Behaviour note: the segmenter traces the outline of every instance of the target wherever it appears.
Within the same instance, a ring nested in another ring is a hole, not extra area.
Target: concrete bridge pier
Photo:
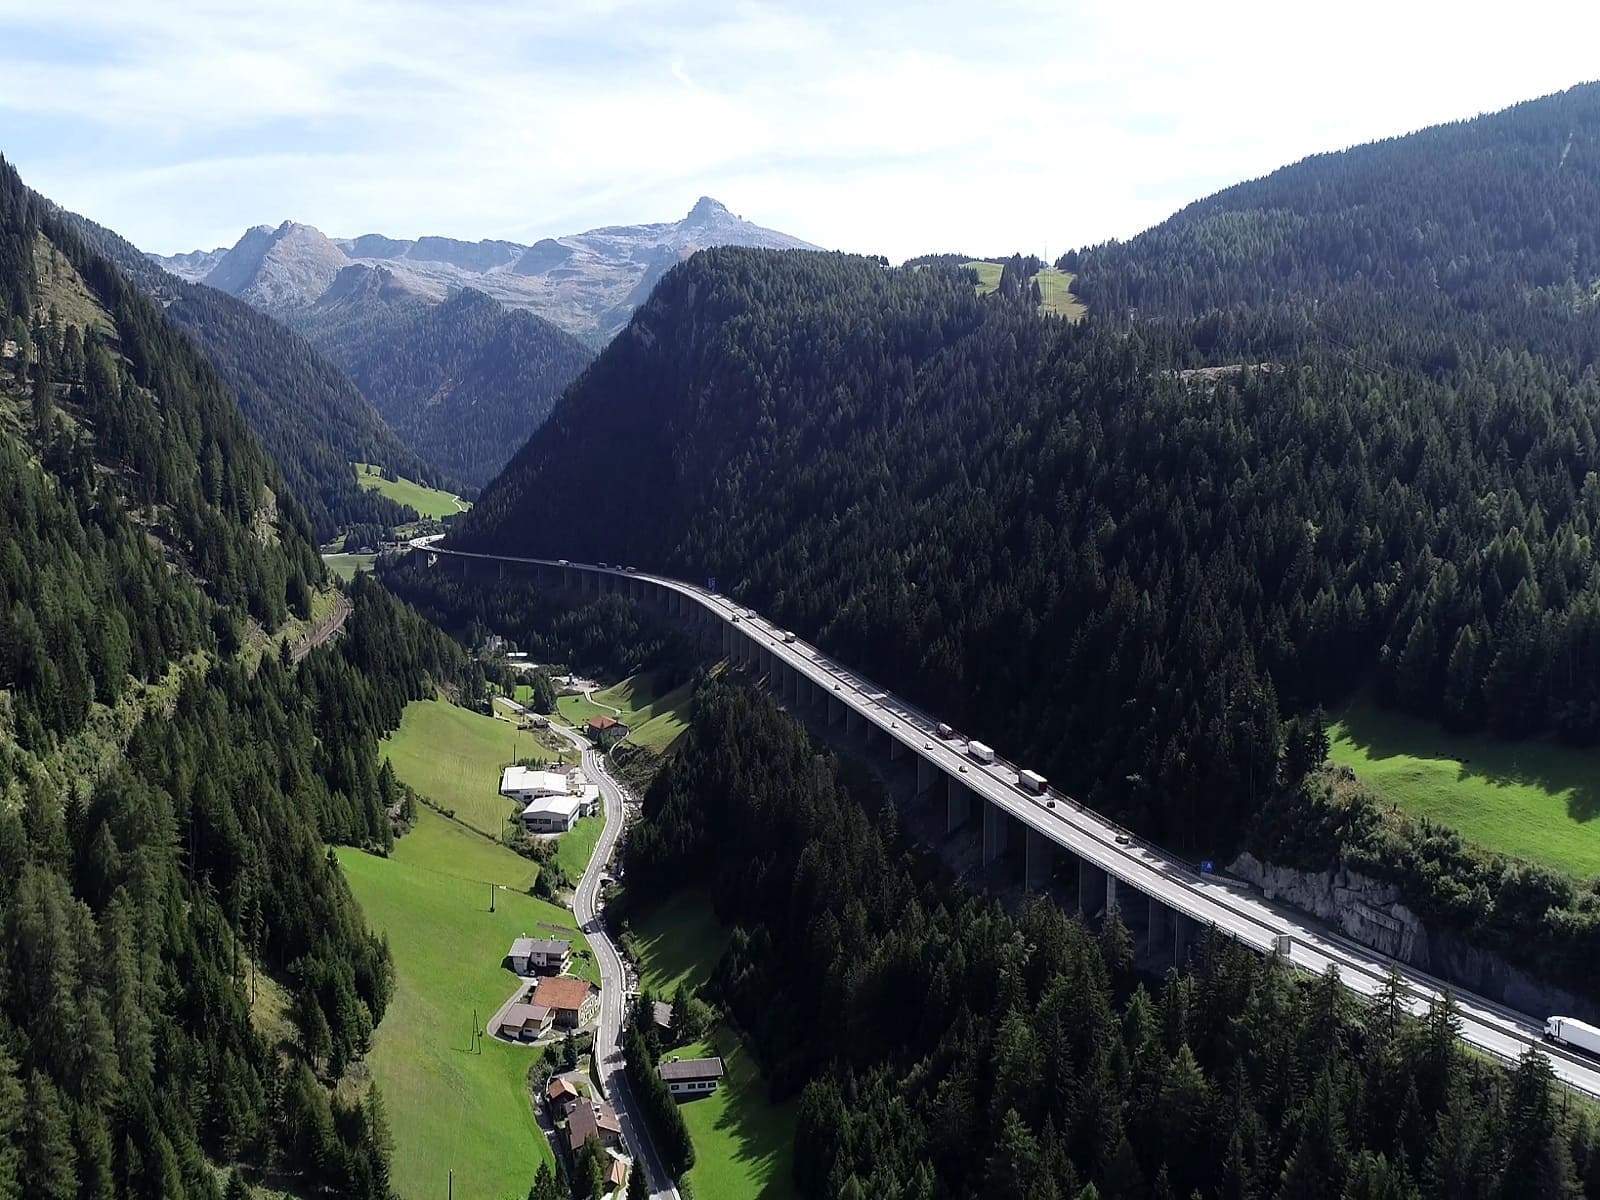
[[[901,759],[908,751],[904,743],[891,733],[886,735],[888,739],[888,757],[891,763]]]
[[[1204,932],[1204,926],[1199,922],[1179,911],[1173,909],[1173,948],[1172,965],[1180,969],[1189,961]]]
[[[1028,891],[1041,890],[1048,887],[1053,877],[1056,864],[1056,843],[1027,825],[1024,837],[1024,888]]]
[[[982,800],[983,814],[982,841],[982,863],[987,866],[1005,854],[1008,847],[1010,831],[1008,814],[998,806]]]
[[[830,696],[827,700],[827,726],[833,726],[843,723],[845,719],[846,708],[842,701]]]
[[[852,706],[845,705],[845,727],[847,735],[853,736],[860,732],[865,722],[865,718]]]
[[[1147,964],[1158,970],[1164,969],[1174,956],[1174,914],[1167,905],[1152,895],[1147,898],[1147,911],[1145,936],[1142,943],[1136,948],[1136,961]]]
[[[1078,876],[1078,905],[1080,914],[1087,923],[1099,917],[1106,911],[1108,901],[1114,901],[1114,877],[1086,859],[1080,859]]]
[[[972,794],[961,782],[946,776],[946,834],[952,833],[964,826],[971,816]]]

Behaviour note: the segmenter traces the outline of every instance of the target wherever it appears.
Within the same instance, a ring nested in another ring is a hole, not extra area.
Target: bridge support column
[[[982,846],[982,861],[986,866],[1005,854],[1009,838],[1008,816],[1002,808],[986,800],[981,800],[983,811]]]
[[[916,767],[917,773],[916,794],[919,799],[931,790],[936,776],[940,774],[927,759],[918,755]]]
[[[1091,920],[1101,914],[1106,896],[1109,877],[1107,873],[1088,860],[1079,858],[1078,903],[1080,913],[1085,921]]]
[[[842,723],[844,719],[845,708],[842,701],[832,697],[828,697],[827,704],[826,724],[831,727]]]
[[[861,730],[864,720],[861,714],[852,706],[846,705],[845,710],[845,726],[847,735],[853,736]]]
[[[1056,846],[1051,839],[1028,826],[1025,830],[1024,857],[1024,889],[1030,891],[1039,890],[1048,886],[1053,875]]]
[[[1203,931],[1199,923],[1181,912],[1173,910],[1173,965],[1180,969],[1185,965],[1191,956],[1195,945]]]
[[[954,779],[947,777],[946,814],[946,834],[951,833],[965,825],[970,816],[971,810],[972,794],[965,786]]]
[[[888,757],[891,762],[898,760],[907,753],[907,748],[899,738],[890,732],[888,736]]]
[[[1151,895],[1148,899],[1147,933],[1143,958],[1158,969],[1163,968],[1175,958],[1177,914],[1165,903]]]

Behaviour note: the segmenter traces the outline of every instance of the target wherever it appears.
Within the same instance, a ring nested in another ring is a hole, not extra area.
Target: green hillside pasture
[[[341,581],[350,582],[358,571],[371,571],[376,558],[375,554],[332,553],[322,555],[323,559],[334,576]]]
[[[531,732],[518,731],[511,723],[473,712],[440,699],[414,701],[407,705],[400,727],[383,742],[379,752],[389,757],[398,778],[443,808],[453,809],[458,820],[496,839],[515,812],[515,805],[498,794],[501,770],[518,757],[553,763],[557,756],[538,743]]]
[[[678,1057],[723,1056],[728,1075],[715,1093],[683,1103],[680,1107],[695,1147],[696,1164],[686,1175],[698,1200],[787,1200],[795,1195],[792,1172],[795,1103],[771,1104],[761,1072],[750,1051],[730,1029],[719,1026],[708,1041],[681,1046],[671,1052]],[[643,914],[633,925],[635,943],[641,959],[641,985],[659,995],[671,996],[683,981],[698,986],[706,982],[727,945],[729,934],[717,921],[705,892],[685,889]]]
[[[1041,290],[1041,311],[1062,316],[1070,320],[1078,320],[1087,314],[1087,307],[1070,289],[1075,275],[1051,267],[1041,268],[1036,278]]]
[[[475,1009],[480,1028],[512,992],[516,978],[500,962],[515,936],[550,932],[545,925],[557,925],[583,954],[575,959],[575,971],[596,981],[593,958],[570,912],[521,893],[532,874],[531,863],[423,808],[416,826],[386,859],[343,846],[336,850],[353,892],[371,926],[387,937],[395,962],[396,990],[366,1059],[384,1096],[394,1140],[393,1187],[399,1197],[443,1196],[448,1171],[454,1170],[456,1195],[491,1198],[525,1195],[540,1162],[552,1160],[550,1149],[534,1123],[525,1075],[537,1052],[484,1038],[479,1053],[469,1050]],[[490,882],[502,884],[493,913],[488,912]]]
[[[1350,767],[1374,792],[1408,812],[1452,828],[1480,846],[1585,878],[1600,874],[1600,754],[1542,741],[1505,743],[1485,736],[1452,735],[1434,724],[1360,702],[1345,708],[1331,728],[1330,761]]]
[[[706,983],[727,946],[730,934],[718,921],[706,893],[696,889],[684,889],[632,918],[631,925],[634,944],[640,959],[640,987],[668,999],[686,982],[697,989]]]
[[[693,683],[688,681],[665,692],[661,691],[657,677],[651,672],[642,672],[617,684],[594,692],[592,700],[579,696],[561,697],[558,701],[559,714],[574,726],[580,726],[594,715],[618,715],[630,728],[629,742],[664,754],[688,728],[688,715],[693,693]]]
[[[392,482],[383,478],[379,465],[353,462],[358,482],[362,487],[377,491],[396,502],[410,507],[423,517],[441,518],[465,511],[471,506],[454,494],[428,487],[404,478]]]
[[[1074,275],[1051,267],[1043,267],[1036,276],[1041,292],[1040,311],[1066,317],[1070,320],[1080,320],[1087,312],[1086,306],[1070,290]],[[1001,264],[979,260],[971,260],[961,265],[972,270],[978,275],[977,291],[981,296],[997,291],[1003,270]]]

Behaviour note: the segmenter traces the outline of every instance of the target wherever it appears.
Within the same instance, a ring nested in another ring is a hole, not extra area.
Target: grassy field
[[[687,1174],[698,1200],[739,1200],[750,1197],[783,1200],[793,1196],[792,1165],[795,1103],[771,1104],[754,1057],[731,1030],[720,1026],[708,1041],[681,1046],[672,1052],[681,1057],[722,1055],[728,1074],[716,1093],[680,1105],[696,1149],[696,1164]],[[672,995],[682,982],[700,986],[710,975],[728,942],[729,932],[717,922],[706,893],[691,888],[677,893],[633,922],[633,934],[640,957],[641,986],[660,995]]]
[[[668,998],[685,982],[697,988],[705,983],[726,948],[730,933],[717,921],[708,897],[702,890],[687,889],[679,891],[632,922],[632,932],[640,958],[640,987]]]
[[[662,692],[653,673],[643,672],[619,683],[594,692],[592,700],[577,695],[558,698],[558,711],[571,725],[580,726],[594,715],[615,715],[630,727],[629,741],[664,754],[688,728],[687,714],[693,690],[691,681]]]
[[[409,506],[422,516],[440,518],[465,511],[470,505],[451,493],[430,488],[403,478],[393,482],[383,479],[379,466],[363,463],[353,463],[358,482],[362,487],[377,491],[398,503]]]
[[[517,806],[497,793],[503,767],[518,757],[554,761],[556,756],[541,746],[530,732],[519,731],[508,722],[469,711],[441,699],[412,701],[406,708],[400,727],[384,741],[379,751],[389,757],[398,778],[443,807],[453,809],[458,820],[496,838],[514,813]]]
[[[335,577],[346,582],[352,580],[357,572],[362,570],[371,571],[377,556],[373,554],[360,554],[334,553],[322,555],[323,559]]]
[[[415,829],[399,841],[388,859],[345,847],[337,851],[348,881],[371,926],[387,936],[396,966],[396,992],[376,1033],[367,1062],[384,1095],[394,1139],[393,1184],[396,1195],[409,1198],[444,1195],[448,1170],[454,1170],[456,1195],[492,1199],[525,1195],[539,1162],[551,1159],[550,1149],[534,1123],[525,1078],[535,1051],[484,1039],[479,1054],[469,1051],[474,1009],[481,1027],[510,993],[516,978],[499,964],[513,937],[556,924],[583,954],[575,959],[574,971],[596,981],[594,962],[570,912],[521,893],[533,873],[531,863],[423,808]],[[487,911],[490,882],[502,884],[493,913]]]
[[[573,829],[558,839],[555,859],[575,885],[587,866],[604,826],[604,816],[598,815],[579,819]]]
[[[1043,267],[1036,276],[1041,292],[1040,311],[1060,315],[1073,320],[1079,319],[1087,313],[1087,307],[1069,290],[1074,276],[1053,267]],[[976,272],[978,279],[977,289],[980,295],[992,293],[998,288],[1002,273],[1002,264],[973,260],[961,265]]]
[[[1481,846],[1534,861],[1582,877],[1600,875],[1600,763],[1600,755],[1545,742],[1502,742],[1486,737],[1450,735],[1435,724],[1359,702],[1334,715],[1330,760],[1349,767],[1379,795],[1409,812],[1453,828]]]
[[[1072,320],[1078,320],[1087,314],[1087,307],[1069,289],[1075,276],[1052,267],[1045,267],[1038,273],[1037,278],[1041,291],[1041,311],[1060,315]]]
[[[716,1092],[679,1105],[696,1150],[696,1165],[686,1174],[698,1200],[732,1200],[753,1197],[762,1200],[785,1200],[796,1195],[792,1178],[796,1101],[771,1104],[759,1068],[748,1049],[729,1029],[720,1026],[709,1040],[680,1047],[672,1052],[681,1057],[722,1056],[727,1074]]]

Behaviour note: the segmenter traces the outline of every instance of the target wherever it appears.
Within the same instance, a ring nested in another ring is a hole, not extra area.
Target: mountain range
[[[231,248],[149,258],[172,275],[237,299],[289,325],[351,377],[363,395],[433,472],[461,481],[469,490],[487,483],[546,417],[557,399],[672,266],[700,249],[724,244],[786,250],[810,248],[803,240],[740,220],[714,199],[702,198],[681,221],[603,228],[527,246],[505,241],[468,242],[442,237],[398,239],[376,234],[336,239],[299,222],[254,227]]]
[[[620,330],[667,269],[700,249],[728,245],[770,249],[818,249],[802,239],[742,220],[713,198],[701,197],[681,221],[605,227],[528,244],[496,240],[468,241],[431,236],[403,240],[373,233],[351,238],[332,238],[311,226],[290,221],[249,229],[233,247],[151,257],[176,276],[215,287],[275,314],[310,307],[336,286],[348,296],[369,273],[383,271],[381,287],[438,302],[459,288],[471,287],[514,309],[526,309],[598,349]]]

